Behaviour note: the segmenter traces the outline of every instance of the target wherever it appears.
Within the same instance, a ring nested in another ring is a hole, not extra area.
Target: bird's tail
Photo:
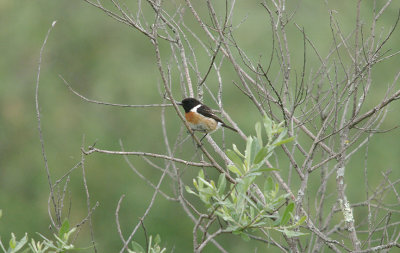
[[[237,130],[232,127],[229,126],[225,124],[222,124],[222,126],[231,130],[235,132],[239,132]]]

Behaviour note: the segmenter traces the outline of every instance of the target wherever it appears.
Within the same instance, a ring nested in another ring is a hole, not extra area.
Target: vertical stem
[[[336,179],[338,195],[339,202],[347,229],[349,231],[350,239],[352,243],[354,251],[358,251],[361,250],[361,244],[357,236],[355,226],[355,222],[352,209],[348,200],[345,193],[345,183],[344,179],[346,162],[345,159],[345,152],[339,155],[339,159]],[[348,139],[347,141],[349,129],[345,128],[341,133],[341,144],[342,150],[347,145]]]

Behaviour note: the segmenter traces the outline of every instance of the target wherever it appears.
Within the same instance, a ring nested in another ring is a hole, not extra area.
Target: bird
[[[235,132],[239,132],[232,127],[227,125],[217,116],[213,112],[209,107],[201,103],[201,102],[194,98],[189,97],[184,99],[178,104],[182,106],[185,111],[185,116],[186,120],[193,131],[198,131],[203,132],[206,134],[201,138],[200,143],[207,135],[212,133],[222,126],[231,130]]]

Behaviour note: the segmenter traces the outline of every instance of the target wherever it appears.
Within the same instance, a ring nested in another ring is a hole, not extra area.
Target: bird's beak
[[[175,103],[178,105],[182,105],[182,103],[177,101]]]

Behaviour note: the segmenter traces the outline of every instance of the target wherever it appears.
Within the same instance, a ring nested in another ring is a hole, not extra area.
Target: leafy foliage
[[[209,215],[215,215],[227,222],[226,231],[241,235],[244,240],[250,239],[242,232],[250,232],[255,229],[259,228],[276,230],[290,237],[304,234],[294,230],[305,221],[305,216],[297,220],[293,217],[293,212],[295,208],[294,203],[288,203],[288,194],[280,193],[278,183],[275,182],[272,177],[268,176],[264,183],[263,191],[260,191],[262,196],[253,188],[259,189],[255,181],[261,178],[262,174],[277,169],[265,167],[265,162],[272,154],[275,148],[293,140],[293,137],[286,138],[287,130],[282,123],[277,124],[266,116],[264,116],[263,125],[268,139],[264,145],[261,129],[261,122],[255,125],[256,133],[256,137],[250,136],[247,139],[246,148],[244,154],[233,143],[233,150],[227,150],[226,153],[233,163],[227,166],[229,170],[235,174],[235,179],[236,183],[228,183],[224,174],[220,174],[217,185],[213,180],[206,180],[203,170],[200,170],[197,179],[193,179],[193,184],[196,190],[195,192],[186,185],[187,192],[198,196],[208,210]]]
[[[152,236],[149,236],[149,241],[147,249],[147,251],[144,250],[142,246],[138,243],[134,241],[132,241],[132,250],[128,248],[128,252],[131,253],[162,253],[166,252],[166,248],[162,248],[158,245],[161,243],[161,239],[159,235],[155,235],[157,236],[154,239],[154,245],[152,245],[153,243]]]
[[[75,232],[76,228],[70,229],[70,225],[68,220],[65,220],[59,230],[58,235],[54,233],[55,242],[39,234],[43,239],[42,241],[36,241],[32,238],[30,243],[28,243],[28,237],[27,232],[19,241],[13,233],[11,233],[11,238],[9,242],[9,248],[6,250],[4,246],[0,240],[0,246],[4,253],[18,253],[16,252],[25,253],[31,252],[36,253],[58,253],[67,252],[70,250],[75,249],[74,245],[69,242],[70,236]]]

